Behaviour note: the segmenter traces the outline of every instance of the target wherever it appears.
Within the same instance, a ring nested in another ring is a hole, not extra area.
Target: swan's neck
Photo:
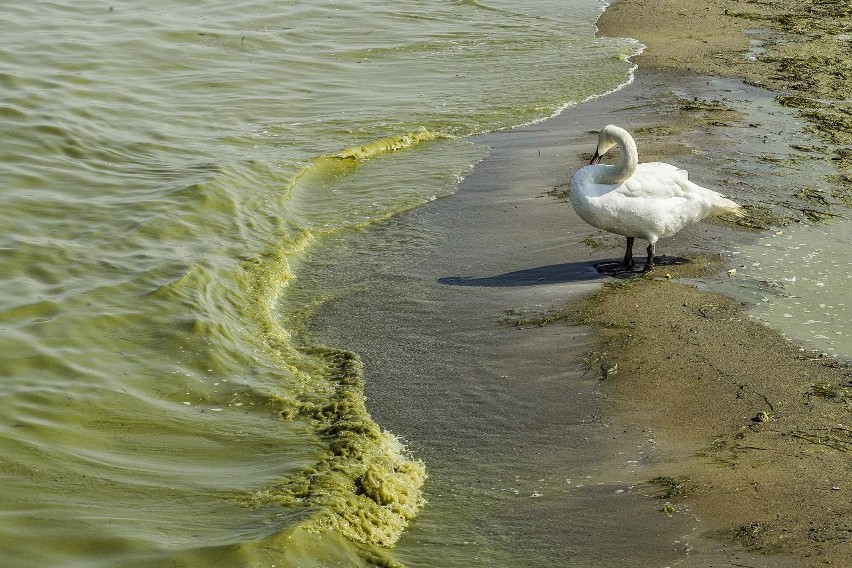
[[[597,182],[607,184],[621,184],[633,175],[638,164],[638,152],[634,141],[630,138],[618,138],[617,143],[620,150],[620,158],[618,163],[614,165],[603,165],[600,172]]]

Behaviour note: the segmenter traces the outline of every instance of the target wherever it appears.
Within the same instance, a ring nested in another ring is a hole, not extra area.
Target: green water
[[[354,565],[391,562],[393,545],[424,504],[421,491],[428,468],[366,413],[358,355],[305,343],[300,334],[306,318],[330,293],[288,295],[288,286],[318,241],[365,227],[454,191],[459,180],[485,153],[464,136],[534,121],[629,80],[632,41],[593,38],[598,1],[282,2],[69,2],[4,5],[0,51],[0,274],[0,552],[5,567]]]

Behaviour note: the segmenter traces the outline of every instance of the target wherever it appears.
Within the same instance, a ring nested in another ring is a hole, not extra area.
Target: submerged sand
[[[802,105],[786,104],[803,86],[783,78],[796,49],[786,42],[774,60],[761,60],[753,40],[759,36],[761,49],[782,36],[775,25],[798,22],[790,13],[809,2],[786,2],[783,15],[776,4],[711,1],[703,2],[626,0],[609,9],[600,21],[602,34],[636,37],[647,45],[635,82],[618,93],[588,102],[542,124],[477,138],[493,152],[463,183],[458,194],[399,217],[363,236],[362,255],[353,255],[348,241],[337,258],[344,283],[359,290],[317,310],[313,331],[332,344],[353,349],[364,359],[370,412],[382,426],[403,437],[428,468],[427,505],[393,554],[408,566],[581,565],[588,566],[843,566],[852,548],[850,465],[852,374],[847,366],[797,347],[749,317],[738,301],[709,291],[730,267],[724,251],[797,223],[831,219],[845,203],[843,141],[821,130],[819,115],[835,112],[826,105],[803,122]],[[741,201],[750,213],[745,227],[723,219],[692,226],[657,247],[671,261],[644,277],[616,281],[597,274],[591,262],[621,257],[623,240],[585,226],[565,201],[568,179],[591,156],[596,130],[611,121],[635,133],[642,161],[663,159],[690,170],[690,178]],[[835,191],[816,200],[803,190],[811,180],[833,176]],[[833,28],[812,41],[832,42]]]

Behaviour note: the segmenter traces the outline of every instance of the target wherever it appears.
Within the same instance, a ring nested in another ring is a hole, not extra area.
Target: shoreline
[[[599,332],[601,368],[620,370],[612,389],[619,414],[655,429],[667,461],[657,470],[660,493],[673,513],[685,502],[707,525],[702,532],[733,541],[750,551],[788,555],[804,565],[843,565],[852,549],[852,532],[842,519],[852,508],[847,480],[849,472],[847,452],[852,451],[852,430],[848,428],[851,365],[805,349],[748,316],[741,305],[729,296],[677,282],[678,277],[717,276],[724,266],[711,262],[703,271],[674,266],[664,275],[611,286],[568,310],[573,322],[594,325]],[[716,45],[691,35],[696,29],[725,30],[713,39],[737,33],[747,40],[745,22],[730,16],[737,4],[721,0],[703,8],[717,12],[691,18],[681,9],[685,3],[668,1],[650,16],[638,2],[624,0],[601,17],[600,30],[605,35],[621,35],[624,30],[654,30],[649,38],[630,32],[648,47],[638,63],[654,69],[684,70],[717,77],[745,76],[745,83],[768,88],[779,107],[798,107],[787,103],[802,92],[795,90],[769,64],[743,65],[744,52],[755,48],[742,41]],[[848,163],[836,159],[840,172],[814,170],[814,175],[826,175],[837,184],[832,201],[821,199],[822,209],[816,212],[803,203],[800,216],[770,220],[774,224],[825,220],[848,204]],[[821,113],[806,113],[808,143],[848,143],[848,139],[823,130],[830,121]],[[780,14],[765,10],[756,20],[781,22]],[[677,26],[658,21],[663,14],[676,14]],[[665,42],[659,38],[679,33],[691,37],[691,43],[680,37]],[[836,147],[821,152],[826,157],[841,155],[843,149]],[[785,57],[794,60],[797,52],[785,44]],[[818,88],[802,94],[816,96]],[[757,226],[766,216],[756,216]]]
[[[845,432],[848,368],[808,354],[749,317],[735,301],[675,280],[684,276],[711,288],[724,274],[724,250],[759,237],[770,225],[808,221],[813,205],[794,196],[804,172],[753,159],[756,153],[785,156],[809,133],[758,79],[655,63],[655,43],[640,39],[647,47],[631,84],[614,93],[564,110],[560,115],[521,128],[477,136],[472,142],[489,145],[493,151],[463,182],[457,194],[398,217],[361,236],[366,257],[338,259],[343,273],[365,293],[337,300],[317,311],[311,329],[322,341],[356,351],[364,361],[369,410],[377,422],[407,441],[413,453],[428,464],[427,504],[392,554],[407,566],[550,565],[575,559],[589,566],[841,565],[850,550],[850,536],[842,515],[852,509],[844,453],[852,448]],[[736,228],[724,221],[705,221],[659,243],[660,255],[692,258],[690,265],[661,267],[649,277],[609,285],[590,265],[597,259],[621,256],[622,239],[585,226],[561,197],[575,169],[588,162],[598,128],[611,121],[635,133],[642,161],[666,160],[685,168],[698,183],[716,188],[748,206],[752,228]],[[613,33],[614,7],[633,28],[643,27],[639,2],[622,0],[603,14],[600,33]],[[784,198],[784,219],[773,210],[778,193]],[[730,359],[748,360],[749,367],[730,368]],[[707,18],[697,15],[702,33],[710,33]],[[709,2],[721,10],[731,2]],[[731,358],[734,345],[743,355]]]
[[[426,505],[393,552],[405,566],[554,565],[573,557],[591,566],[721,565],[748,560],[752,566],[785,566],[777,557],[766,561],[723,540],[708,539],[699,534],[704,521],[687,508],[669,517],[647,484],[664,452],[658,433],[637,420],[612,417],[613,392],[590,368],[588,356],[596,350],[590,326],[534,324],[593,293],[607,280],[591,267],[596,258],[621,256],[623,240],[598,233],[577,218],[569,204],[557,197],[573,171],[589,160],[601,115],[643,129],[647,155],[667,155],[675,148],[662,137],[671,114],[686,116],[693,125],[692,111],[680,108],[684,95],[671,95],[668,73],[643,73],[635,83],[609,96],[589,101],[551,120],[517,129],[479,136],[473,142],[488,144],[493,151],[463,182],[458,193],[405,214],[359,236],[364,244],[341,243],[342,251],[363,250],[363,256],[339,257],[333,261],[360,292],[321,307],[311,325],[319,340],[357,352],[364,361],[369,412],[380,425],[406,440],[413,454],[427,463]],[[731,239],[753,239],[752,233],[731,230],[725,223],[700,223],[667,240],[659,253],[678,256],[722,250]],[[683,145],[677,154],[692,161],[688,168],[698,179],[713,166]],[[694,76],[678,85],[689,97],[710,95],[706,79]],[[731,83],[723,81],[713,86],[733,96]],[[703,120],[714,123],[719,112],[711,110]]]

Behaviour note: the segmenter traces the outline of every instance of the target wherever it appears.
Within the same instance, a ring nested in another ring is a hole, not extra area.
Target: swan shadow
[[[593,264],[594,268],[600,273],[614,278],[623,279],[627,279],[647,274],[642,268],[642,263],[637,264],[636,268],[632,269],[628,269],[624,268],[621,260],[607,260],[597,262]],[[660,256],[655,256],[654,260],[655,262],[654,267],[659,268],[665,266],[671,266],[688,264],[691,261],[682,257]]]
[[[472,287],[522,287],[568,283],[585,282],[610,278],[627,279],[648,274],[641,270],[641,264],[634,270],[621,269],[621,259],[599,261],[595,263],[583,262],[572,262],[525,269],[487,277],[472,277],[456,276],[439,278],[437,282],[444,285]],[[657,256],[655,262],[656,267],[688,264],[689,260],[683,257]]]
[[[456,276],[439,278],[438,282],[443,285],[474,287],[524,287],[599,280],[604,278],[608,275],[598,272],[593,264],[586,262],[572,262],[525,269],[486,277],[474,277]]]

